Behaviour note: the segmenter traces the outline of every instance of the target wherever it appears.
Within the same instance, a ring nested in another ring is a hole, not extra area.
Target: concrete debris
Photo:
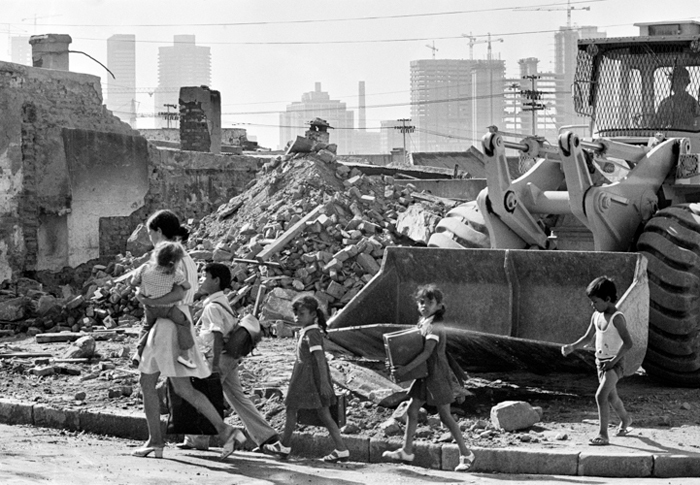
[[[89,336],[84,336],[75,341],[63,356],[64,359],[79,358],[90,358],[95,354],[96,346],[95,339]]]
[[[30,300],[23,296],[21,297],[13,298],[0,302],[0,320],[13,322],[21,320],[25,318],[25,308]]]
[[[492,407],[491,412],[491,421],[494,428],[509,431],[513,431],[528,428],[541,420],[542,416],[542,408],[537,407],[533,407],[528,403],[524,401],[504,401]]]
[[[126,244],[126,250],[136,257],[141,256],[151,250],[153,246],[148,235],[148,229],[145,224],[139,224],[129,237]]]

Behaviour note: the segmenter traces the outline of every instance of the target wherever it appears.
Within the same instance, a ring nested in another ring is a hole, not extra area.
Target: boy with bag
[[[236,330],[244,327],[251,333],[261,333],[257,319],[251,315],[247,315],[239,321],[229,304],[223,290],[230,287],[231,277],[229,267],[220,263],[210,263],[205,268],[205,279],[200,283],[199,292],[207,296],[203,303],[203,312],[197,324],[199,341],[212,368],[212,373],[219,373],[225,397],[238,415],[252,439],[259,445],[276,443],[279,439],[278,434],[267,422],[242,389],[238,368],[243,356],[230,354],[226,349],[233,351],[242,347],[231,340],[246,335]],[[176,446],[182,449],[195,449],[208,450],[210,436],[186,435],[184,442]]]

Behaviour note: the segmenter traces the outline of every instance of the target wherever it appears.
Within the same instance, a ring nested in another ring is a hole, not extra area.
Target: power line
[[[349,17],[345,18],[283,20],[271,21],[227,22],[203,23],[145,24],[62,24],[42,23],[42,26],[63,27],[141,27],[145,28],[166,27],[216,27],[249,26],[316,23],[337,22],[349,22],[358,21],[414,18],[446,16],[504,11],[518,11],[524,7],[499,7],[493,8],[422,13],[410,14],[400,14],[380,16]],[[580,4],[604,2],[609,0],[583,0],[575,2],[559,2],[525,6],[529,8],[541,8],[561,6],[571,4]]]

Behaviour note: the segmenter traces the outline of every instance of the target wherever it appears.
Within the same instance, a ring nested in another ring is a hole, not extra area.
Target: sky
[[[567,24],[567,10],[573,26],[596,26],[610,37],[633,36],[639,33],[633,23],[669,20],[700,20],[700,0],[522,0],[493,0],[489,2],[470,0],[53,0],[0,0],[0,60],[10,61],[9,36],[54,33],[71,35],[71,50],[83,51],[106,65],[107,51],[106,39],[115,34],[134,34],[136,38],[137,128],[152,128],[153,98],[146,92],[158,85],[158,47],[172,45],[174,34],[195,34],[197,45],[211,47],[212,79],[210,87],[222,93],[222,127],[242,127],[263,146],[275,149],[279,146],[278,114],[319,83],[332,99],[343,102],[357,114],[359,81],[365,81],[367,129],[379,130],[380,121],[410,117],[410,61],[424,59],[470,59],[468,34],[477,38],[473,48],[474,59],[486,59],[488,34],[492,39],[492,57],[505,61],[507,78],[518,76],[518,59],[533,57],[540,59],[540,72],[554,71],[554,33]],[[97,62],[78,54],[70,54],[70,70],[100,76],[105,88],[109,74]]]

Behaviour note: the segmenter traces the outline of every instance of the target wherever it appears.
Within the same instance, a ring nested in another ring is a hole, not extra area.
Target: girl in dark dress
[[[291,451],[291,438],[297,422],[297,410],[302,409],[315,409],[334,442],[336,449],[322,460],[332,463],[349,460],[349,451],[342,440],[340,430],[331,415],[329,407],[336,399],[331,380],[329,367],[325,357],[322,332],[326,332],[326,319],[316,299],[311,296],[301,296],[293,302],[295,324],[302,326],[296,351],[296,359],[285,400],[286,410],[286,421],[282,438],[276,443],[263,445],[263,451],[286,458]]]
[[[450,431],[459,448],[460,454],[459,463],[454,471],[468,471],[476,457],[466,446],[459,426],[451,415],[450,405],[454,400],[450,379],[451,371],[446,354],[446,334],[442,319],[446,309],[443,303],[443,293],[434,285],[426,285],[418,288],[415,297],[421,317],[417,325],[424,338],[424,350],[406,365],[393,368],[392,373],[397,381],[401,381],[403,376],[417,366],[427,360],[428,377],[414,380],[408,394],[411,399],[407,412],[408,422],[406,427],[403,447],[393,451],[385,451],[382,457],[405,462],[412,462],[415,456],[413,452],[413,440],[417,425],[419,409],[426,403],[438,408],[441,421]]]

